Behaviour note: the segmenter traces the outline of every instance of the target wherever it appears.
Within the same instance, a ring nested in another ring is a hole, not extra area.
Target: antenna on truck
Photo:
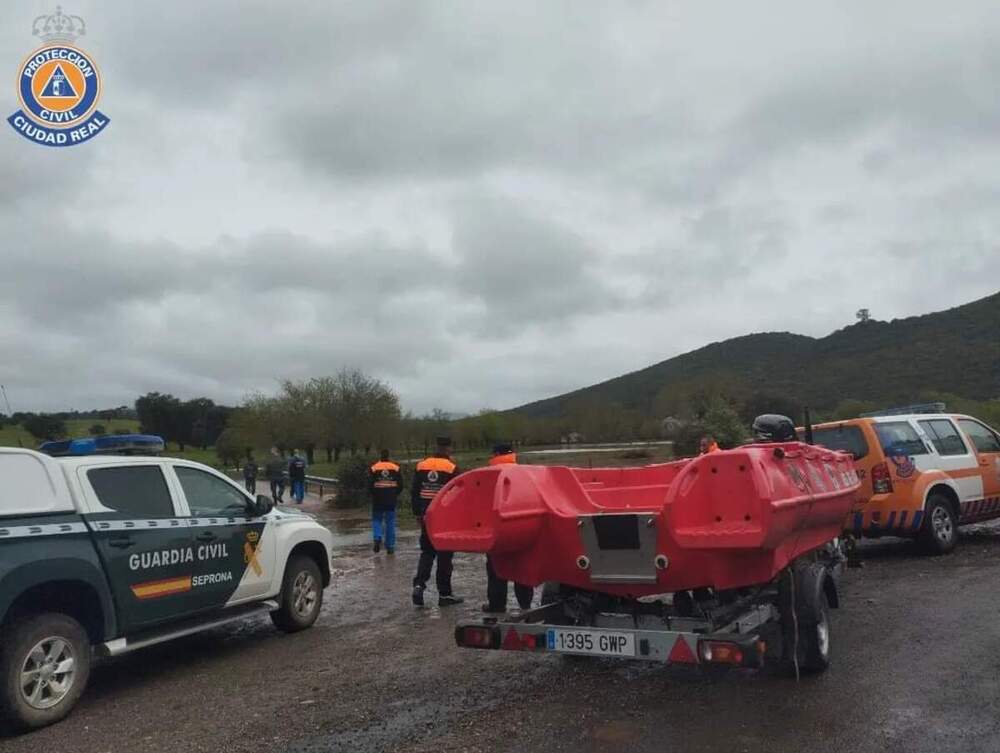
[[[804,409],[805,442],[808,444],[814,444],[813,429],[811,419],[811,413],[809,408],[807,405]]]

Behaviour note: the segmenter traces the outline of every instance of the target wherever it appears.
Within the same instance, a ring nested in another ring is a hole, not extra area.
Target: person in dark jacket
[[[384,528],[384,540],[387,554],[393,554],[395,546],[395,530],[396,508],[399,494],[402,490],[402,477],[399,466],[389,459],[389,450],[383,449],[380,454],[380,460],[372,465],[369,472],[369,486],[372,499],[372,517],[373,551],[379,553],[382,544]]]
[[[497,575],[493,568],[492,558],[487,554],[486,564],[487,574],[487,595],[488,601],[482,605],[482,611],[489,613],[502,613],[506,611],[508,592],[508,582]],[[513,451],[512,444],[507,441],[494,445],[493,454],[488,465],[517,464],[517,456]],[[533,587],[515,582],[514,587],[516,599],[520,608],[524,610],[530,609],[534,593]]]
[[[439,606],[447,606],[461,603],[465,600],[453,594],[451,582],[453,552],[437,552],[428,536],[424,522],[424,515],[438,491],[459,474],[459,469],[450,459],[451,440],[446,437],[438,437],[436,454],[417,463],[411,488],[411,501],[412,511],[421,524],[420,546],[421,551],[417,572],[413,580],[412,602],[418,606],[424,606],[424,593],[436,558],[437,561],[436,578]]]
[[[251,453],[244,464],[243,474],[246,490],[252,495],[256,495],[257,478],[259,471],[258,466]]]
[[[293,454],[289,461],[287,471],[291,486],[291,496],[297,504],[302,505],[305,492],[306,462],[300,455],[298,450],[293,450]]]
[[[281,456],[277,447],[271,447],[271,456],[268,460],[265,467],[265,475],[270,485],[271,493],[274,504],[281,504],[284,490],[285,461]]]

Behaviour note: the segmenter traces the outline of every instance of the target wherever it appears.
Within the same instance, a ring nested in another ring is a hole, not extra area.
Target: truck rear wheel
[[[319,568],[313,559],[305,555],[296,555],[289,560],[284,575],[279,609],[270,613],[273,624],[284,632],[297,632],[312,626],[318,617],[322,605],[323,591],[323,583]]]
[[[39,728],[60,720],[70,712],[80,697],[88,681],[91,663],[91,644],[87,633],[78,621],[67,615],[56,613],[46,613],[27,617],[14,623],[0,653],[0,712],[13,727],[23,730]]]
[[[958,542],[958,523],[955,512],[950,500],[942,494],[936,492],[929,495],[926,506],[925,518],[920,533],[920,543],[926,552],[933,555],[941,555],[951,552],[956,546]]]

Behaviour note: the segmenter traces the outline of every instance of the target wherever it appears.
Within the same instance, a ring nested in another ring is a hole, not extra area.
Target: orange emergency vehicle
[[[845,450],[853,453],[862,483],[860,499],[845,524],[845,531],[859,537],[901,536],[918,538],[929,552],[939,554],[951,551],[958,543],[958,526],[1000,517],[1000,434],[979,419],[966,415],[945,413],[940,403],[891,410],[847,420],[820,424],[813,427],[813,441],[832,449]]]

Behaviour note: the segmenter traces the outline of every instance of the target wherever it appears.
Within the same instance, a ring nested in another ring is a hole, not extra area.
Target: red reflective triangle
[[[697,663],[697,659],[683,636],[678,636],[667,660],[673,663]]]
[[[522,650],[522,643],[519,635],[512,627],[505,637],[502,644],[502,648],[508,650]]]

